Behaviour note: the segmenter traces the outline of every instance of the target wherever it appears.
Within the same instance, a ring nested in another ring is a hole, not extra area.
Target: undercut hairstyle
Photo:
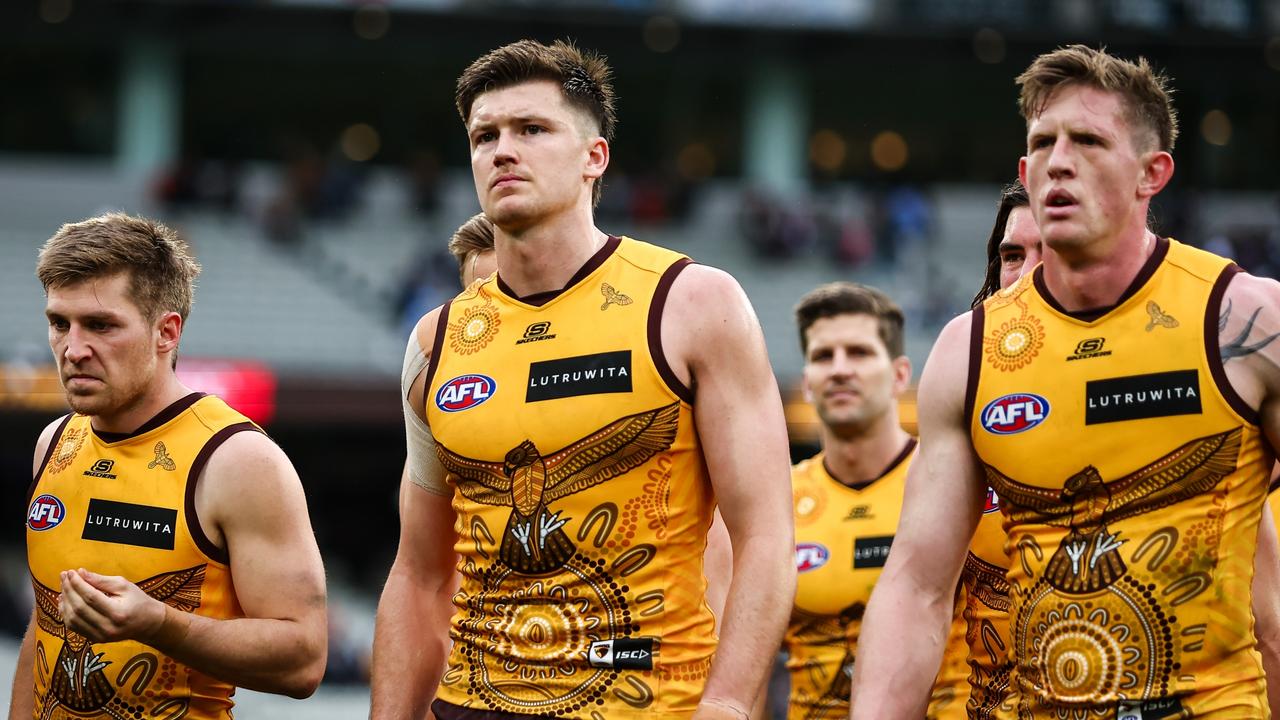
[[[987,243],[987,259],[986,274],[982,286],[971,302],[971,309],[976,309],[984,300],[1000,290],[1000,262],[999,247],[1004,237],[1009,218],[1013,210],[1020,207],[1029,207],[1029,195],[1019,180],[1003,187],[993,228]]]
[[[477,213],[461,225],[455,232],[449,241],[448,246],[449,251],[454,257],[458,264],[460,277],[466,267],[479,253],[493,250],[495,245],[493,224],[484,213]]]
[[[841,281],[822,285],[809,292],[801,298],[794,310],[799,333],[802,353],[807,356],[808,341],[807,330],[818,320],[847,314],[872,316],[877,320],[879,336],[891,358],[896,358],[904,355],[904,314],[900,307],[879,289],[861,284]]]
[[[176,231],[154,220],[120,213],[110,213],[75,223],[64,224],[45,244],[39,252],[36,274],[46,293],[51,289],[114,275],[121,272],[128,273],[128,294],[148,321],[153,321],[166,312],[177,312],[185,322],[192,305],[195,281],[201,270],[187,243]]]
[[[456,106],[464,124],[468,125],[474,101],[480,94],[539,80],[548,80],[558,84],[568,104],[591,118],[598,133],[609,143],[613,142],[616,123],[615,97],[610,68],[605,58],[594,52],[581,50],[570,42],[558,40],[549,46],[531,39],[525,39],[493,50],[470,64],[458,78],[455,96]],[[593,202],[598,203],[602,188],[601,180],[597,180],[593,187]]]
[[[1056,91],[1068,85],[1085,85],[1118,95],[1126,110],[1126,119],[1134,134],[1135,146],[1145,151],[1153,140],[1160,151],[1172,152],[1178,133],[1177,116],[1172,104],[1168,77],[1154,68],[1143,56],[1131,62],[1109,54],[1104,50],[1075,43],[1040,56],[1015,80],[1021,88],[1019,103],[1021,114],[1028,123],[1042,112]]]

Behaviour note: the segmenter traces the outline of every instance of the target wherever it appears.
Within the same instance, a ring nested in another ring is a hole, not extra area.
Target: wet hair
[[[879,336],[892,359],[904,355],[904,315],[900,307],[881,291],[873,287],[851,282],[834,282],[819,286],[803,296],[794,309],[802,352],[807,355],[808,340],[807,331],[817,320],[847,314],[861,314],[877,318]]]
[[[1168,77],[1156,70],[1143,56],[1132,62],[1110,55],[1104,50],[1073,44],[1039,56],[1015,81],[1021,86],[1019,109],[1028,123],[1042,112],[1056,91],[1066,86],[1076,84],[1089,86],[1118,95],[1126,108],[1126,118],[1134,134],[1135,146],[1145,149],[1153,139],[1159,150],[1171,152],[1178,134],[1177,116],[1172,104]]]
[[[471,63],[458,78],[455,95],[456,106],[464,124],[468,124],[474,101],[480,94],[538,80],[548,80],[558,84],[568,104],[591,118],[601,137],[612,144],[616,125],[615,96],[611,80],[611,70],[605,58],[594,52],[580,50],[570,42],[558,40],[548,46],[532,39],[525,39],[493,50]],[[593,202],[598,202],[603,185],[598,179],[593,185]]]
[[[123,272],[129,276],[129,296],[150,322],[165,312],[177,312],[185,322],[191,308],[195,281],[201,270],[185,240],[174,230],[154,220],[120,213],[110,213],[75,223],[65,224],[45,243],[39,253],[36,274],[45,291]]]
[[[1000,265],[999,246],[1003,239],[1009,218],[1013,210],[1020,207],[1030,207],[1028,192],[1019,181],[1015,181],[1004,187],[1001,194],[994,226],[987,243],[987,261],[985,278],[982,286],[971,302],[971,308],[976,309],[982,302],[1000,289]]]
[[[482,213],[478,213],[470,218],[457,229],[449,241],[448,248],[458,264],[460,277],[462,276],[467,263],[480,253],[493,250],[495,246],[494,229],[491,221]]]

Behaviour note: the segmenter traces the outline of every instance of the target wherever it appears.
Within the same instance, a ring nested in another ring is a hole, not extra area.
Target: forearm
[[[30,720],[34,713],[34,683],[33,674],[34,652],[34,629],[29,626],[20,647],[16,661],[9,713],[9,720]]]
[[[870,720],[885,718],[924,717],[931,689],[937,675],[946,643],[955,595],[950,592],[939,592],[933,584],[925,585],[915,582],[902,563],[895,563],[891,552],[889,563],[877,584],[861,624],[857,653],[860,660],[854,664],[851,718]]]
[[[795,569],[792,538],[789,533],[757,534],[748,537],[733,553],[733,578],[729,588],[717,653],[703,695],[703,703],[722,702],[749,714],[761,693],[774,661],[794,599],[795,589]]]
[[[409,572],[393,567],[383,591],[377,611],[372,667],[371,690],[372,702],[370,720],[424,718],[441,680],[450,647],[448,629],[453,609],[451,587],[430,588],[416,582]]]

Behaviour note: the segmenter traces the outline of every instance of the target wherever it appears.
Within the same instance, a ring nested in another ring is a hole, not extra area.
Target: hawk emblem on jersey
[[[607,309],[610,304],[615,304],[621,306],[631,305],[633,301],[632,298],[618,291],[608,283],[601,283],[601,292],[605,300],[600,307],[602,311]]]
[[[984,349],[987,361],[994,367],[1004,372],[1015,371],[1031,363],[1038,354],[1044,343],[1045,333],[1043,326],[1039,319],[1024,310],[1019,317],[1007,320],[991,334],[984,338]]]
[[[1169,506],[1214,488],[1226,476],[1235,470],[1241,442],[1241,428],[1229,431],[1192,440],[1165,456],[1118,480],[1106,483],[1094,466],[1088,466],[1066,480],[1061,490],[1026,485],[1009,478],[990,466],[986,467],[987,480],[1006,505],[1008,519],[1014,524],[1036,523],[1068,528],[1068,532],[1046,566],[1045,579],[1055,588],[1068,594],[1087,594],[1106,588],[1126,573],[1127,568],[1118,550],[1127,540],[1108,530],[1107,524]]]
[[[103,713],[114,720],[125,720],[134,716],[121,713],[110,701],[116,696],[116,690],[104,671],[113,662],[102,660],[105,653],[97,652],[87,638],[65,627],[59,608],[60,592],[45,586],[33,577],[32,582],[35,598],[36,622],[41,630],[63,641],[53,668],[48,691],[44,696],[38,718],[54,717],[54,711],[59,707],[76,716]],[[205,564],[181,570],[157,575],[136,584],[148,595],[180,611],[191,612],[200,606],[200,593],[205,577]],[[143,695],[138,688],[134,695]]]
[[[484,348],[496,335],[501,322],[497,308],[486,292],[478,288],[478,295],[483,299],[483,303],[466,307],[458,318],[449,322],[447,326],[452,350],[461,355],[470,355]]]
[[[70,428],[65,431],[59,441],[50,459],[48,469],[51,474],[60,473],[68,467],[79,451],[87,436],[87,431],[80,428]]]
[[[176,464],[172,458],[168,455],[167,449],[162,440],[155,444],[154,450],[155,456],[153,460],[149,462],[147,468],[150,469],[161,468],[165,470],[172,471],[176,469]]]
[[[1179,327],[1179,322],[1173,316],[1165,313],[1155,301],[1149,301],[1146,306],[1147,313],[1151,319],[1144,329],[1148,332],[1151,332],[1158,326],[1171,329]]]
[[[512,508],[500,545],[499,557],[507,566],[527,576],[555,572],[574,554],[576,548],[562,528],[570,519],[548,509],[550,503],[628,472],[669,448],[677,435],[679,402],[664,407],[621,418],[560,450],[545,455],[528,439],[508,452],[502,462],[475,460],[458,455],[442,445],[437,445],[437,453],[444,467],[455,476],[459,492],[474,502]]]

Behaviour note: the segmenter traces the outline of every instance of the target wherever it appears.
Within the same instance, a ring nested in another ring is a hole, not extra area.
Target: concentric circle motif
[[[801,526],[807,526],[821,517],[822,511],[826,504],[825,494],[815,488],[805,487],[796,490],[793,494],[793,503],[795,511],[795,524]]]
[[[984,339],[984,348],[988,363],[1001,371],[1010,372],[1028,365],[1038,354],[1044,343],[1045,332],[1038,318],[1024,313],[1020,317],[1008,320],[995,331]]]
[[[465,308],[458,319],[449,323],[450,343],[454,352],[463,355],[467,355],[477,352],[485,347],[497,333],[500,323],[500,318],[497,309],[486,297],[483,305],[475,305]]]

